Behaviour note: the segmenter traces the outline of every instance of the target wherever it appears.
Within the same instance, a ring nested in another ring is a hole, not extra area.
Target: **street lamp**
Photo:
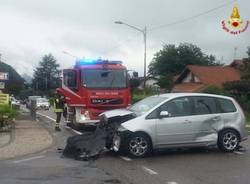
[[[143,86],[145,90],[146,76],[146,44],[147,32],[147,28],[145,25],[144,29],[141,29],[136,27],[132,25],[130,25],[121,21],[116,21],[113,23],[118,24],[122,24],[127,26],[140,32],[143,34],[144,46],[144,79]]]

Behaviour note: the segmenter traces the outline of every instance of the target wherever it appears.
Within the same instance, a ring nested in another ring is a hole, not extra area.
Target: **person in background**
[[[63,96],[58,93],[55,94],[54,105],[54,112],[56,113],[57,119],[56,117],[55,131],[61,131],[60,126],[61,117],[64,109],[64,105],[65,101],[64,96]]]

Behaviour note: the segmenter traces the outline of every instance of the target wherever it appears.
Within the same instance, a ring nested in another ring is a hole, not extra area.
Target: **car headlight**
[[[119,135],[117,134],[115,134],[113,138],[113,145],[112,149],[116,152],[119,151],[121,143],[121,139]]]

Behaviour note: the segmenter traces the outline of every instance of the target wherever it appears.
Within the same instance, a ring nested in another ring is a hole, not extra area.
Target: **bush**
[[[137,102],[149,96],[150,96],[154,95],[159,94],[159,90],[152,88],[146,88],[142,90],[137,89],[135,90],[134,91],[132,95],[132,104]]]
[[[9,106],[10,105],[0,105],[0,117],[7,116],[10,118],[14,118],[17,114],[17,111]]]
[[[250,114],[250,96],[244,95],[238,95],[236,96],[235,97],[235,98],[241,106],[246,113],[249,114]]]
[[[16,117],[17,113],[17,111],[9,106],[10,105],[0,105],[0,129],[1,129],[6,126],[9,126],[11,121],[12,121],[12,119]]]

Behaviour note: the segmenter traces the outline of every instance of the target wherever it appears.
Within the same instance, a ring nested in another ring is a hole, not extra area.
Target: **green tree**
[[[219,64],[215,62],[215,57],[211,55],[207,55],[202,52],[200,48],[195,45],[187,43],[182,43],[178,46],[177,46],[170,44],[168,45],[164,45],[162,50],[161,50],[155,54],[153,59],[149,66],[149,74],[155,76],[155,75],[160,76],[161,81],[158,82],[161,87],[165,87],[170,88],[172,83],[173,83],[173,77],[176,75],[180,74],[180,73],[186,66],[187,65],[217,65]],[[172,81],[166,81],[167,84],[164,83],[164,78],[170,79]]]
[[[132,93],[140,84],[140,82],[138,78],[131,78],[130,81],[130,85]]]
[[[39,91],[43,94],[47,94],[47,95],[53,90],[60,86],[60,75],[61,71],[59,70],[59,66],[60,66],[57,62],[55,58],[52,54],[48,54],[48,55],[43,56],[42,60],[39,62],[39,66],[34,70],[34,73],[32,83],[33,88],[37,91]]]
[[[242,80],[238,81],[228,82],[223,85],[224,89],[233,94],[233,95],[241,105],[245,111],[249,114],[250,114],[250,48],[249,46],[247,52],[248,56],[249,57],[243,60],[243,65],[240,67],[241,79]]]
[[[240,67],[241,79],[242,80],[238,81],[228,82],[224,84],[224,88],[229,91],[237,95],[237,94],[242,95],[250,95],[250,47],[248,47],[247,53],[249,58],[243,59],[243,65]]]
[[[160,75],[160,79],[159,77],[157,84],[162,88],[167,89],[172,89],[173,85],[174,85],[173,81],[173,77],[169,75]]]

